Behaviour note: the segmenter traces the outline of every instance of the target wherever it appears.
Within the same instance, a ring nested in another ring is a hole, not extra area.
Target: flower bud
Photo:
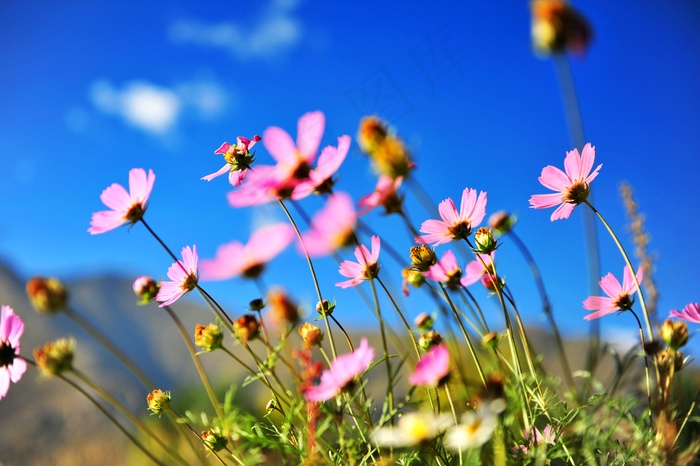
[[[412,267],[419,271],[424,272],[429,270],[431,266],[437,263],[437,257],[434,250],[425,244],[420,246],[414,246],[410,248],[410,258]]]
[[[155,298],[158,293],[160,286],[153,278],[146,276],[140,276],[133,283],[133,290],[137,297],[140,298],[139,304],[142,305],[146,304]]]
[[[30,279],[26,285],[26,291],[32,305],[39,313],[46,314],[51,314],[64,309],[67,302],[67,292],[61,281],[53,277],[47,278],[38,276]]]
[[[291,300],[289,296],[284,290],[277,289],[268,292],[267,299],[271,319],[275,324],[280,325],[291,324],[293,327],[299,320],[299,316],[298,305]]]
[[[278,402],[274,399],[270,399],[266,405],[266,411],[268,415],[273,411],[278,411],[282,412],[279,407],[279,406]]]
[[[656,355],[657,364],[661,372],[665,374],[670,373],[672,367],[675,373],[679,371],[683,368],[684,358],[682,352],[670,348],[666,348]]]
[[[578,53],[584,53],[592,37],[592,29],[587,21],[579,12],[562,0],[534,0],[531,5],[532,13],[532,21],[531,32],[533,44],[536,51],[543,55],[555,53],[562,53],[568,50]]]
[[[323,338],[323,334],[319,327],[315,325],[308,323],[303,323],[299,328],[299,332],[303,341],[304,349],[310,349],[314,346],[319,346]]]
[[[156,389],[147,395],[147,401],[148,409],[154,414],[160,414],[168,410],[170,406],[171,398],[170,392],[164,392],[160,389]]]
[[[663,323],[660,330],[660,337],[671,349],[676,350],[682,347],[687,343],[689,335],[688,331],[688,327],[686,323],[682,321],[665,320]]]
[[[490,228],[486,227],[480,227],[475,233],[475,252],[482,254],[489,254],[494,251],[497,247],[497,243]]]
[[[497,276],[495,278],[495,282],[492,274],[484,274],[481,278],[481,282],[486,289],[492,292],[496,292],[496,286],[502,288],[505,283],[503,279]]]
[[[316,306],[316,312],[322,316],[331,315],[336,307],[335,303],[331,304],[328,300],[323,300],[323,302],[318,302]]]
[[[57,375],[72,369],[72,363],[74,354],[75,340],[71,339],[60,339],[53,342],[47,342],[43,348],[39,347],[34,349],[33,354],[37,367],[42,374],[49,376]]]
[[[213,430],[209,429],[201,433],[201,437],[206,447],[215,452],[225,448],[228,442],[226,438]]]
[[[435,320],[435,316],[424,312],[420,314],[414,318],[414,323],[420,332],[426,332],[432,328]]]
[[[431,348],[442,343],[442,337],[437,331],[433,330],[429,330],[421,335],[419,338],[418,345],[423,351],[427,351]]]
[[[500,342],[501,336],[497,333],[492,331],[485,334],[482,338],[482,343],[485,347],[490,348],[496,348]]]
[[[260,326],[256,318],[253,314],[248,314],[243,316],[242,316],[235,321],[233,326],[237,336],[244,345],[249,341],[258,338]]]
[[[362,151],[369,154],[375,152],[377,148],[386,138],[388,133],[386,125],[376,116],[363,117],[360,123],[358,134],[358,143]]]
[[[219,326],[213,323],[206,326],[197,323],[196,325],[194,337],[195,344],[205,351],[212,351],[221,347],[223,338],[223,334]]]
[[[502,235],[510,231],[514,226],[517,220],[517,218],[505,211],[500,211],[492,214],[489,218],[487,223],[498,234]]]
[[[253,311],[258,312],[264,309],[265,305],[264,301],[262,299],[258,298],[258,299],[251,300],[249,304],[249,309]]]

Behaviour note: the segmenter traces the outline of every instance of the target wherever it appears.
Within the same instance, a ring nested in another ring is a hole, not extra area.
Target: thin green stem
[[[420,359],[420,351],[417,342],[410,325],[404,315],[400,308],[387,288],[383,282],[379,277],[376,277],[377,282],[378,282],[390,300],[400,317],[403,323],[407,330],[413,345],[417,358]]]
[[[190,339],[184,326],[181,321],[168,305],[163,307],[174,322],[178,329],[183,339],[192,358],[194,364],[212,405],[219,419],[224,419],[224,414],[219,403],[206,373],[193,344]]]

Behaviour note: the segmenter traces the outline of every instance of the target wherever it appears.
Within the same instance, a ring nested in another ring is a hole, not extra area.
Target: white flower
[[[395,427],[383,427],[373,432],[371,436],[374,443],[381,447],[401,447],[412,446],[431,439],[437,436],[453,423],[450,416],[446,414],[441,414],[437,415],[427,412],[412,412],[402,416]]]

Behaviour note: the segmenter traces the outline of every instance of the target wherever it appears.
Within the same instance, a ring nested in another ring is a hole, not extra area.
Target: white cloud
[[[91,101],[98,110],[104,113],[119,116],[128,124],[149,133],[160,135],[170,132],[182,117],[186,110],[194,110],[197,117],[204,119],[210,119],[219,115],[228,101],[226,93],[217,83],[206,81],[196,81],[181,83],[171,88],[161,86],[144,81],[133,81],[128,83],[120,90],[105,80],[98,80],[91,85],[90,92]]]
[[[190,43],[207,47],[221,48],[244,60],[255,58],[269,59],[282,54],[297,44],[302,39],[302,26],[299,20],[293,16],[293,11],[297,6],[297,2],[293,0],[273,0],[265,11],[260,15],[260,19],[251,23],[245,23],[223,22],[214,24],[190,20],[181,20],[173,24],[170,30],[170,37],[173,42],[180,43]]]

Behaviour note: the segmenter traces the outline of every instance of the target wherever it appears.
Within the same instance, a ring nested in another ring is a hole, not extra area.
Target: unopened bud
[[[35,348],[33,354],[37,367],[43,375],[54,376],[71,370],[74,353],[75,344],[75,340],[71,339],[60,339],[53,342],[48,342],[42,347]]]
[[[437,331],[433,330],[429,330],[421,335],[419,338],[418,345],[422,350],[427,352],[431,348],[443,342],[441,335]]]
[[[253,311],[258,312],[264,309],[265,305],[264,301],[260,298],[256,298],[258,299],[251,300],[249,304],[249,309]]]
[[[303,323],[299,328],[299,332],[303,342],[304,349],[310,349],[314,346],[319,346],[323,338],[323,334],[319,327],[315,325],[308,323]]]
[[[434,250],[425,244],[420,246],[414,246],[410,248],[410,258],[412,267],[419,271],[424,272],[429,270],[431,266],[437,263],[437,257]]]
[[[489,254],[493,252],[497,247],[497,243],[490,228],[486,227],[480,227],[475,233],[475,252],[482,254]]]
[[[492,348],[496,348],[498,345],[501,339],[500,335],[497,333],[492,331],[485,334],[482,338],[482,343],[485,347]]]
[[[170,392],[164,392],[160,389],[156,389],[147,395],[147,401],[148,409],[154,414],[160,414],[168,410],[170,406],[171,398]]]
[[[45,314],[51,314],[64,309],[67,302],[67,291],[59,279],[52,277],[48,278],[42,277],[34,277],[27,281],[26,291],[32,305],[38,312]]]
[[[660,337],[671,349],[676,350],[682,347],[687,343],[689,335],[687,323],[680,321],[667,320],[663,322],[660,331]]]
[[[331,304],[328,300],[323,300],[322,302],[318,302],[316,306],[316,312],[322,316],[324,316],[331,315],[336,307],[335,303]]]
[[[278,289],[268,292],[267,299],[270,316],[273,322],[279,325],[289,324],[294,325],[299,321],[299,316],[298,305],[292,301],[288,294],[284,290]]]
[[[659,370],[663,373],[669,373],[673,367],[674,372],[677,372],[681,370],[683,366],[684,360],[683,354],[679,351],[667,348],[660,352],[656,356],[657,363]]]
[[[133,288],[134,292],[138,298],[140,298],[139,304],[143,305],[146,304],[155,298],[158,293],[159,289],[159,285],[153,278],[146,276],[141,276],[136,279],[133,284]]]
[[[223,334],[219,326],[213,323],[206,326],[197,323],[196,325],[194,337],[195,344],[205,351],[212,351],[221,347],[223,338]]]
[[[514,226],[517,220],[517,218],[505,211],[500,211],[491,215],[488,220],[488,225],[495,231],[499,234],[502,235],[510,231]]]
[[[360,123],[357,139],[360,147],[363,152],[370,154],[376,151],[377,147],[386,139],[388,133],[386,125],[376,116],[363,117]]]
[[[211,450],[215,452],[225,448],[228,442],[226,438],[217,432],[213,432],[212,428],[201,433],[201,437],[206,446]]]
[[[414,323],[420,332],[426,332],[432,328],[434,324],[435,317],[425,312],[418,314],[414,320]]]
[[[247,344],[247,342],[258,337],[260,326],[255,316],[251,314],[247,314],[237,319],[234,323],[234,329],[238,338],[240,339],[243,344]]]

